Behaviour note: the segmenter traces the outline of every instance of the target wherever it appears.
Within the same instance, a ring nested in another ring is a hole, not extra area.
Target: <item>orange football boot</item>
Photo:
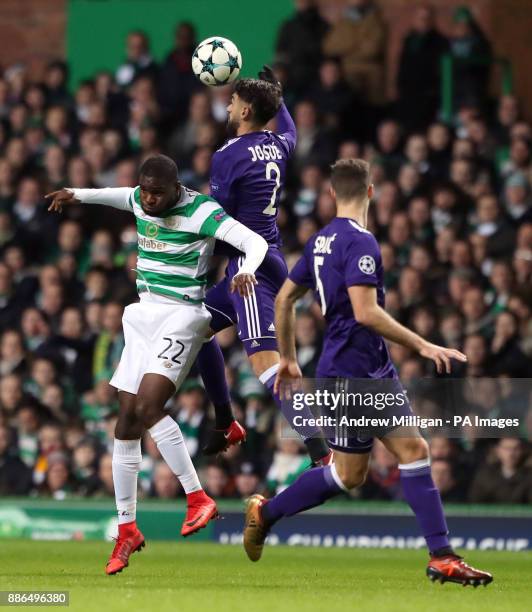
[[[443,584],[445,582],[453,582],[461,584],[464,586],[471,585],[476,588],[480,585],[485,586],[493,581],[493,577],[490,573],[476,569],[470,566],[458,555],[451,554],[440,557],[432,557],[428,564],[426,572],[427,576],[433,581],[439,581]]]

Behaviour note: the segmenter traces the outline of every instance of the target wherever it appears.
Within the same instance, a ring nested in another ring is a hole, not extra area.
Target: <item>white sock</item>
[[[136,520],[137,490],[137,477],[142,459],[141,450],[141,440],[120,440],[115,438],[114,443],[112,463],[113,480],[115,492],[116,505],[118,513],[118,524],[128,523]]]
[[[170,468],[178,478],[186,494],[188,494],[202,489],[200,482],[187,449],[181,430],[175,421],[169,416],[165,416],[158,422],[148,430],[156,444],[162,456]]]

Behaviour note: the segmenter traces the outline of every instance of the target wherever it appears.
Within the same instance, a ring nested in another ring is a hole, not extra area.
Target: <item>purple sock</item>
[[[450,546],[447,535],[448,531],[441,500],[439,492],[435,486],[431,474],[429,459],[405,465],[399,465],[404,496],[416,516],[417,521],[431,553]]]
[[[217,429],[226,429],[234,419],[232,411],[230,395],[225,376],[225,365],[223,355],[217,340],[213,337],[210,341],[204,343],[198,354],[197,361],[197,366],[204,383],[207,395],[213,404],[215,409],[216,421],[215,425]]]
[[[296,428],[293,424],[293,418],[296,414],[306,418],[315,418],[309,407],[299,411],[294,411],[289,402],[282,402],[278,393],[274,393],[274,385],[278,368],[275,365],[260,376],[260,380],[269,390],[276,404],[283,414],[290,425],[303,439],[312,462],[317,463],[326,457],[330,452],[327,444],[323,438],[323,434],[320,428],[308,426]]]
[[[333,465],[319,468],[314,468],[302,473],[294,483],[266,503],[262,509],[263,517],[267,523],[272,524],[284,517],[293,515],[322,504],[327,500],[345,491],[335,479],[336,472],[332,473]]]

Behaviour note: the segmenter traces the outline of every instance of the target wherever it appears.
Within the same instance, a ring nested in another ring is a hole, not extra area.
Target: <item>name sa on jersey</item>
[[[336,233],[331,236],[319,236],[316,238],[314,247],[313,254],[331,254],[332,252],[331,247],[332,249],[332,244],[335,239],[337,234]]]
[[[252,162],[268,160],[280,160],[284,158],[281,151],[277,145],[273,144],[263,144],[248,147],[248,151],[250,152]]]

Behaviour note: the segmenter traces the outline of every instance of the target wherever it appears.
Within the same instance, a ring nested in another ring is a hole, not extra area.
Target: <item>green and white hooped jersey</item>
[[[213,199],[182,186],[179,201],[160,217],[148,216],[143,210],[140,203],[140,187],[84,189],[69,188],[77,199],[86,204],[101,204],[133,212],[136,218],[138,235],[137,288],[139,295],[147,292],[151,295],[160,296],[160,301],[175,299],[193,303],[201,303],[205,297],[209,259],[213,251],[215,239],[224,240],[230,230],[240,224],[226,213],[224,209]],[[263,253],[256,265],[262,261]]]
[[[229,230],[234,221],[215,200],[208,196],[200,194],[185,187],[181,187],[181,198],[175,206],[159,217],[153,217],[144,213],[140,204],[140,186],[131,191],[128,203],[136,217],[138,241],[137,278],[136,282],[138,293],[147,292],[196,303],[203,301],[206,290],[208,266],[215,244],[215,235],[223,223],[225,230]]]

